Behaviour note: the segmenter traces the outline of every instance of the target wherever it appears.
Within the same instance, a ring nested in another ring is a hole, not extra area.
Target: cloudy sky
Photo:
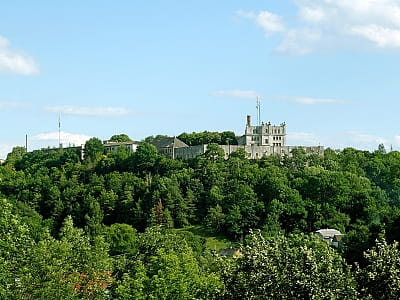
[[[4,159],[13,146],[24,146],[27,134],[30,150],[58,144],[58,120],[61,115],[61,140],[64,145],[80,144],[92,136],[105,140],[114,134],[125,133],[137,141],[155,134],[178,135],[183,132],[233,130],[239,135],[243,133],[247,113],[256,120],[256,97],[261,97],[261,120],[279,124],[285,120],[288,130],[288,145],[322,145],[338,149],[350,146],[362,149],[375,150],[381,142],[389,149],[400,150],[400,133],[398,126],[400,75],[400,0],[290,0],[240,1],[232,0],[210,1],[130,1],[70,0],[62,3],[53,1],[16,1],[3,2],[0,11],[0,157]]]

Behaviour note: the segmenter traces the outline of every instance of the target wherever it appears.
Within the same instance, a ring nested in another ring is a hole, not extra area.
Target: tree
[[[157,135],[155,136],[149,136],[144,139],[144,142],[151,143],[155,140],[159,139],[168,138],[170,137],[167,135]]]
[[[226,192],[225,202],[223,206],[226,210],[224,221],[224,225],[227,232],[231,235],[237,238],[242,238],[252,229],[259,228],[259,220],[263,207],[263,203],[258,203],[257,200],[256,195],[250,185],[233,180],[226,183],[229,187],[229,192]]]
[[[220,232],[222,229],[224,225],[225,221],[225,216],[220,205],[218,203],[215,207],[211,207],[208,212],[208,214],[206,217],[206,225],[212,230],[216,232]]]
[[[27,152],[25,147],[17,146],[15,147],[13,147],[12,151],[7,155],[6,162],[8,164],[13,164],[17,161],[21,159],[26,152]]]
[[[242,256],[234,261],[231,266],[223,271],[223,278],[226,285],[227,299],[357,299],[355,280],[351,277],[350,269],[339,255],[326,243],[315,236],[293,235],[286,237],[278,235],[265,239],[260,232],[254,232],[249,236],[246,245],[241,248]]]
[[[73,226],[72,217],[67,217],[61,229],[60,239],[55,239],[49,235],[31,248],[28,256],[29,262],[27,266],[27,272],[20,277],[19,286],[20,295],[14,299],[96,299],[108,299],[107,292],[107,287],[112,283],[111,262],[108,256],[107,249],[107,245],[101,237],[95,237],[90,240],[88,236],[84,233],[82,229],[78,229]]]
[[[205,131],[204,132],[200,132],[198,133],[194,132],[190,134],[186,133],[182,133],[182,134],[178,136],[178,138],[190,146],[195,145],[207,144],[214,143],[219,144],[223,144],[226,142],[221,140],[221,134],[217,132],[213,132]]]
[[[120,134],[116,135],[113,135],[109,140],[109,142],[130,142],[132,141],[130,137],[126,134]]]
[[[299,147],[298,147],[291,150],[291,157],[286,158],[286,161],[289,166],[290,167],[295,171],[303,169],[306,166],[307,162],[307,156],[306,152],[303,148]]]
[[[0,299],[17,299],[21,289],[20,288],[21,279],[28,270],[27,270],[29,263],[29,254],[30,248],[34,246],[34,242],[30,235],[28,227],[22,223],[18,215],[13,214],[12,211],[13,206],[8,200],[0,198],[0,282]]]
[[[231,131],[225,131],[221,133],[221,144],[225,144],[236,145],[238,144],[235,133]]]
[[[386,150],[384,144],[380,143],[382,144],[379,144],[378,149],[377,151],[381,154],[386,154]]]
[[[234,158],[236,158],[241,161],[246,160],[247,162],[247,155],[246,151],[242,148],[240,148],[235,151],[231,153],[230,152],[229,158],[230,160]]]
[[[158,151],[156,147],[146,142],[142,142],[137,148],[137,149],[133,156],[135,165],[137,170],[141,173],[147,174],[151,174],[153,169],[154,169],[156,163],[159,156]]]
[[[189,242],[197,243],[186,236],[176,234],[166,231],[161,231],[159,227],[148,228],[145,233],[139,238],[140,259],[135,261],[120,281],[116,290],[118,299],[211,299],[220,298],[218,292],[222,290],[223,286],[218,274],[201,265],[194,251],[197,247],[189,244]]]
[[[105,233],[106,240],[110,245],[110,249],[109,251],[112,256],[124,254],[128,254],[133,255],[137,253],[137,234],[136,230],[131,226],[127,224],[116,224],[118,223],[110,225],[112,226],[106,228]]]
[[[367,265],[363,268],[358,268],[356,275],[360,287],[361,295],[367,299],[400,299],[400,252],[398,248],[399,244],[396,240],[392,245],[387,244],[386,240],[381,236],[381,237],[377,239],[375,247],[365,252],[364,255],[367,261]]]
[[[215,162],[224,158],[224,151],[219,145],[215,143],[210,143],[212,144],[209,144],[205,153],[204,154],[205,157],[213,162]]]
[[[85,143],[85,160],[87,160],[96,161],[104,151],[104,147],[102,141],[99,139],[94,137],[90,139]]]

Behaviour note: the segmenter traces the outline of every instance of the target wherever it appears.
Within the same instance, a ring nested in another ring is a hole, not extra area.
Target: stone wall
[[[206,145],[200,145],[184,147],[174,149],[174,158],[184,160],[192,159],[205,153],[206,150],[208,145],[204,144]]]
[[[325,149],[321,146],[283,146],[279,147],[275,146],[268,146],[246,145],[219,145],[224,151],[225,155],[225,159],[227,159],[231,153],[235,152],[239,149],[244,149],[249,159],[258,159],[264,156],[278,155],[283,156],[291,156],[291,151],[296,148],[301,148],[305,150],[306,154],[312,154],[323,155]],[[199,145],[180,148],[175,149],[175,154],[174,158],[184,160],[192,159],[203,154],[207,151],[208,145],[204,144],[205,145]]]

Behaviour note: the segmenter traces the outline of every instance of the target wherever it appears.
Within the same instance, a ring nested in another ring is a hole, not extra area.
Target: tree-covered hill
[[[87,155],[83,161],[76,149],[49,149],[26,153],[17,148],[0,168],[0,196],[1,202],[0,225],[0,298],[9,299],[135,299],[360,299],[397,299],[400,295],[400,259],[397,241],[400,237],[400,153],[380,151],[370,152],[347,148],[341,151],[326,149],[323,156],[307,155],[300,149],[295,150],[292,157],[271,156],[249,161],[244,152],[238,151],[225,160],[217,144],[210,145],[206,154],[190,161],[171,160],[159,154],[156,148],[143,141],[133,154],[122,149],[105,155],[99,139],[90,139],[86,146]],[[210,236],[223,237],[240,246],[242,255],[237,259],[224,258],[206,246],[206,237],[190,230],[195,225]],[[331,247],[311,233],[322,228],[336,228],[344,234],[344,245],[338,249]],[[118,141],[127,137],[120,135],[114,137]]]

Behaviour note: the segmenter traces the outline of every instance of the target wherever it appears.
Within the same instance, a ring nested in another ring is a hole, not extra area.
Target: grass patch
[[[191,232],[196,235],[203,237],[206,241],[205,245],[209,249],[213,250],[218,251],[223,248],[232,247],[236,246],[234,245],[236,244],[231,241],[225,236],[221,234],[217,234],[211,231],[205,227],[201,225],[193,225],[178,229],[174,229],[177,231],[187,231]]]

